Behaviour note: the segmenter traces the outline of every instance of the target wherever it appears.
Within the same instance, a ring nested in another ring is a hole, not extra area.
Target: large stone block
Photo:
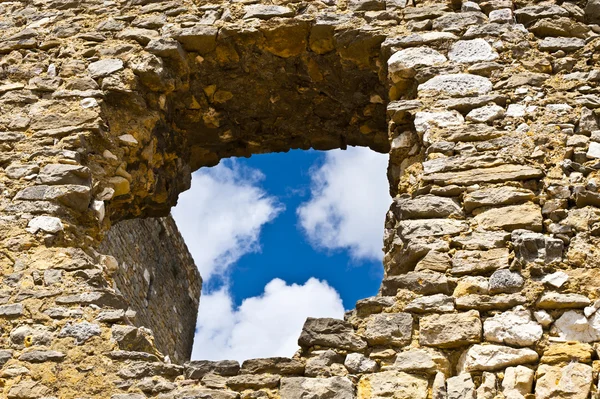
[[[482,325],[478,311],[473,310],[468,312],[455,314],[433,315],[425,316],[420,319],[419,341],[421,345],[443,348],[454,348],[467,345],[473,343],[481,342]]]
[[[427,398],[428,388],[428,382],[427,378],[413,375],[397,371],[385,371],[364,376],[359,380],[357,392],[357,399],[381,399],[385,398],[404,399],[423,399]]]
[[[355,399],[354,387],[352,383],[348,378],[342,377],[317,378],[293,377],[281,378],[280,387],[280,395],[281,399],[300,399],[326,397],[332,399]]]

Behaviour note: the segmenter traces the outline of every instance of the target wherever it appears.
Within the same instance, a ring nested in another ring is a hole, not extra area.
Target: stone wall
[[[176,362],[181,363],[189,359],[191,354],[201,289],[201,278],[190,254],[171,216],[168,217],[126,220],[113,225],[107,234],[99,249],[102,253],[113,256],[118,263],[118,268],[114,276],[115,290],[124,296],[131,309],[136,312],[135,325],[148,327],[153,331],[157,348]]]
[[[0,389],[6,398],[114,399],[387,398],[590,398],[598,396],[599,294],[600,187],[599,64],[600,4],[598,0],[536,2],[523,0],[437,1],[370,0],[239,2],[46,0],[0,3],[0,275]],[[299,148],[341,148],[356,144],[391,154],[388,174],[393,201],[385,225],[384,279],[379,295],[359,301],[344,320],[308,319],[299,340],[301,350],[291,358],[255,359],[242,363],[196,361],[182,365],[164,361],[151,330],[131,323],[128,300],[115,289],[117,263],[99,249],[112,224],[127,218],[168,215],[180,192],[188,188],[192,171],[226,157]]]

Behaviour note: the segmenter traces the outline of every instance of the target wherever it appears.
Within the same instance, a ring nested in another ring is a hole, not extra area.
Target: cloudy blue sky
[[[345,151],[293,151],[283,154],[256,155],[248,159],[229,159],[212,168],[201,169],[193,175],[192,188],[181,195],[173,215],[204,280],[192,359],[231,359],[242,360],[255,357],[292,356],[298,348],[296,341],[306,317],[340,317],[360,299],[376,294],[383,276],[381,251],[384,218],[390,202],[386,177],[387,157],[364,148],[350,148]]]

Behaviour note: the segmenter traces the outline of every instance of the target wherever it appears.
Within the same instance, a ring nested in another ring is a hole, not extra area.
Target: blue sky
[[[247,159],[225,160],[214,168],[202,169],[194,174],[191,190],[182,194],[173,214],[204,279],[193,359],[222,359],[293,355],[302,323],[306,317],[342,317],[344,310],[353,308],[356,300],[376,294],[383,276],[381,244],[385,212],[390,203],[385,176],[387,156],[374,153],[367,149],[351,149],[347,151],[291,151],[287,153],[256,155]]]

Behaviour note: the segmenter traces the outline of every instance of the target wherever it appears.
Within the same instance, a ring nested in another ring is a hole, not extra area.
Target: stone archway
[[[472,397],[494,397],[500,378],[505,395],[531,393],[533,380],[538,397],[579,394],[584,399],[592,388],[592,345],[600,336],[596,313],[598,171],[597,64],[597,1],[538,4],[506,1],[408,4],[395,0],[351,1],[277,4],[129,2],[59,1],[2,4],[0,21],[5,31],[0,42],[0,97],[1,235],[0,340],[1,387],[8,398],[98,398],[269,397],[298,398],[326,390],[335,398],[402,396],[415,398]],[[361,301],[346,320],[308,319],[299,341],[303,351],[296,359],[256,359],[243,364],[199,362],[183,366],[163,361],[149,330],[132,324],[127,301],[112,288],[116,260],[97,251],[111,222],[134,217],[165,215],[188,184],[191,171],[225,157],[298,148],[339,148],[357,144],[390,154],[389,181],[395,199],[388,214],[384,239],[386,275],[379,296]]]

